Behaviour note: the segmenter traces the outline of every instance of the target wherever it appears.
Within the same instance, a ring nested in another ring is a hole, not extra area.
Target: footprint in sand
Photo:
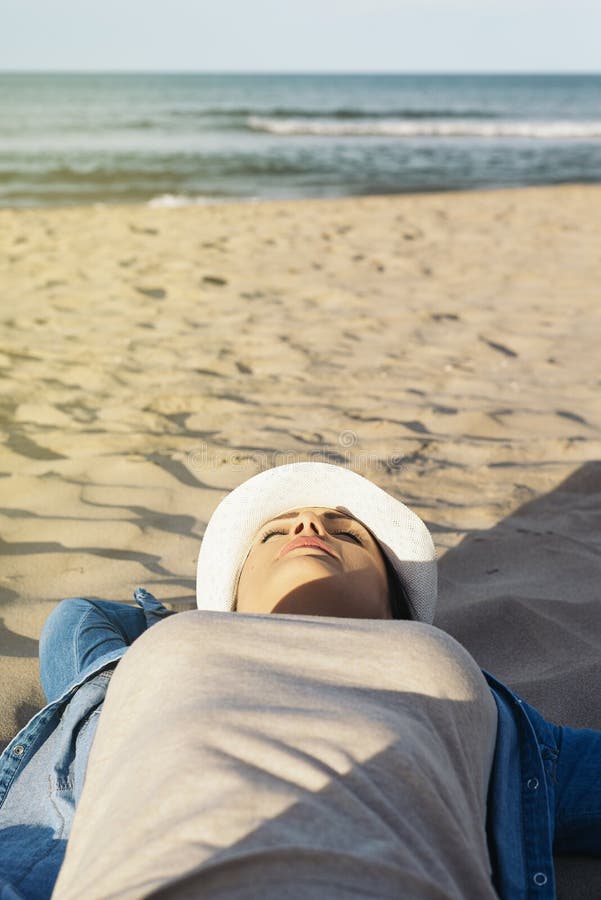
[[[154,288],[144,288],[136,286],[136,290],[140,293],[153,299],[164,299],[166,296],[166,290],[160,287]]]

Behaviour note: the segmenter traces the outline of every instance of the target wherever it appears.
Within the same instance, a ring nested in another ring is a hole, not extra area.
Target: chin
[[[349,602],[348,598],[320,596],[308,596],[306,592],[292,592],[278,601],[271,611],[273,613],[321,616],[326,617],[376,619],[390,618],[383,611],[371,604],[359,600]]]

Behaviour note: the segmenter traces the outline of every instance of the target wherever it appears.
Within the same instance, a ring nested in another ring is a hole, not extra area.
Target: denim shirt
[[[486,671],[482,670],[498,708],[498,729],[487,805],[487,834],[494,886],[501,900],[553,900],[555,893],[553,850],[564,852],[601,856],[601,732],[555,726],[543,718],[538,711]],[[39,711],[13,739],[0,757],[0,900],[42,900],[51,896],[65,852],[74,814],[82,789],[88,757],[113,667],[126,651],[127,646],[94,660],[62,696]],[[144,589],[137,589],[133,596],[144,612],[139,633],[172,613]]]

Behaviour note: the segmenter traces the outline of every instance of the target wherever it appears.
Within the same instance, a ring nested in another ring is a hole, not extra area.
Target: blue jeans
[[[68,687],[77,681],[82,671],[96,659],[112,651],[130,646],[147,628],[147,620],[142,609],[115,602],[95,599],[74,598],[61,601],[45,621],[40,637],[39,652],[40,680],[48,703],[58,699]]]

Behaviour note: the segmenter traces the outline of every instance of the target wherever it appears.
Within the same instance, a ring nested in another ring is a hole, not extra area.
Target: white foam
[[[211,198],[200,196],[195,197],[187,195],[180,195],[167,193],[150,199],[146,205],[151,208],[174,208],[192,205],[208,205],[214,202],[219,202]]]
[[[282,135],[349,136],[444,137],[517,138],[552,139],[601,139],[601,121],[503,121],[487,122],[468,120],[422,120],[418,121],[400,120],[347,121],[325,120],[315,121],[297,118],[282,119],[252,116],[246,121],[250,130]]]
[[[241,197],[209,197],[201,195],[196,196],[173,194],[168,193],[150,199],[146,205],[151,208],[176,208],[194,205],[210,206],[211,205],[220,205],[230,203],[258,202],[261,198],[259,196]]]

